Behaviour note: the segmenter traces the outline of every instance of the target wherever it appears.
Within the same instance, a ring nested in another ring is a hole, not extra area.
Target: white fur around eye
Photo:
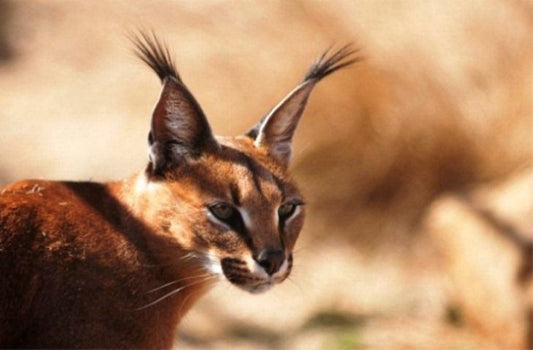
[[[289,217],[285,219],[285,224],[289,224],[292,220],[300,214],[302,209],[301,207],[303,207],[300,205],[296,205],[296,207],[293,212]],[[277,211],[276,212],[277,214]]]
[[[240,214],[246,229],[249,231],[253,230],[252,229],[252,221],[250,216],[246,209],[239,207],[236,209],[238,210]]]
[[[211,222],[227,230],[232,228],[226,224],[226,223],[219,219],[208,209],[205,210],[206,215]]]

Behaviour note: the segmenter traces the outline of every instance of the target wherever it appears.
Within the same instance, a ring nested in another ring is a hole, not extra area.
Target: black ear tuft
[[[137,35],[129,37],[135,47],[135,54],[156,73],[163,83],[163,87],[152,116],[151,129],[148,137],[150,162],[149,173],[159,176],[181,164],[197,157],[206,151],[218,145],[212,133],[208,122],[200,106],[183,82],[174,64],[168,48],[162,44],[152,31],[151,35],[141,32]]]
[[[362,60],[362,57],[356,56],[352,56],[360,51],[357,49],[353,49],[351,44],[347,44],[330,55],[331,48],[325,51],[322,55],[318,57],[314,64],[309,69],[304,78],[303,82],[314,80],[318,81],[338,70]]]
[[[172,77],[183,83],[174,64],[173,60],[167,47],[158,39],[153,31],[149,33],[150,35],[144,32],[133,33],[129,35],[129,39],[133,43],[135,55],[149,66],[158,76],[162,83],[165,77]]]
[[[315,62],[310,68],[306,74],[303,81],[292,91],[257,124],[244,135],[252,138],[256,147],[264,148],[272,158],[277,159],[282,165],[287,166],[291,156],[291,145],[293,136],[301,116],[305,109],[309,97],[316,83],[325,77],[341,69],[361,60],[359,56],[353,56],[359,51],[351,48],[351,45],[346,45],[330,55],[330,50],[325,51]]]

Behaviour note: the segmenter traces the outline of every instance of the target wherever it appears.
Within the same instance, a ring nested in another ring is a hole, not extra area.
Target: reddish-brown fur
[[[26,180],[7,186],[0,194],[0,347],[53,348],[170,348],[180,320],[193,303],[221,276],[240,288],[254,293],[264,291],[287,278],[292,268],[292,252],[304,220],[301,195],[288,173],[291,140],[312,88],[320,79],[353,62],[344,60],[351,52],[346,47],[329,56],[323,55],[312,67],[301,84],[246,135],[230,138],[215,138],[200,107],[179,76],[166,49],[153,37],[142,35],[142,39],[134,39],[139,55],[162,79],[163,90],[153,114],[149,140],[150,160],[146,170],[125,180],[113,183],[65,182]]]
[[[201,267],[181,262],[179,246],[154,233],[134,217],[120,198],[121,185],[109,184],[38,181],[28,180],[6,187],[0,197],[0,225],[2,232],[0,239],[0,271],[2,278],[0,293],[0,346],[5,347],[107,347],[170,348],[179,320],[206,286],[192,284],[176,297],[142,310],[138,309],[154,300],[154,296],[146,292],[171,280],[182,280],[181,285],[191,284]],[[162,254],[155,257],[153,248]]]

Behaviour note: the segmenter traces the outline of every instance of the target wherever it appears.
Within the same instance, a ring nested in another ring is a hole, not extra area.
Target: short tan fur
[[[183,82],[172,61],[169,52],[153,34],[140,34],[132,38],[138,56],[156,72],[164,86],[153,113],[149,138],[149,163],[145,170],[125,180],[107,183],[27,180],[8,185],[0,193],[0,348],[171,348],[179,321],[195,301],[219,279],[224,278],[240,288],[253,293],[262,292],[287,278],[291,272],[294,246],[304,221],[303,198],[288,173],[292,138],[310,93],[317,82],[331,73],[356,61],[349,47],[322,55],[310,69],[301,83],[245,135],[234,137],[215,137],[201,108]]]

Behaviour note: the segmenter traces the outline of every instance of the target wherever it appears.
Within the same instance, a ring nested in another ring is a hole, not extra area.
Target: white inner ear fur
[[[304,110],[309,96],[315,84],[315,81],[307,81],[300,84],[295,88],[281,101],[275,106],[267,116],[259,128],[258,133],[254,142],[255,147],[265,146],[265,138],[269,138],[267,147],[276,147],[280,144],[280,150],[272,149],[274,154],[286,157],[290,157],[290,148],[292,135],[297,124]],[[268,132],[272,135],[266,135],[266,127],[274,127]]]

